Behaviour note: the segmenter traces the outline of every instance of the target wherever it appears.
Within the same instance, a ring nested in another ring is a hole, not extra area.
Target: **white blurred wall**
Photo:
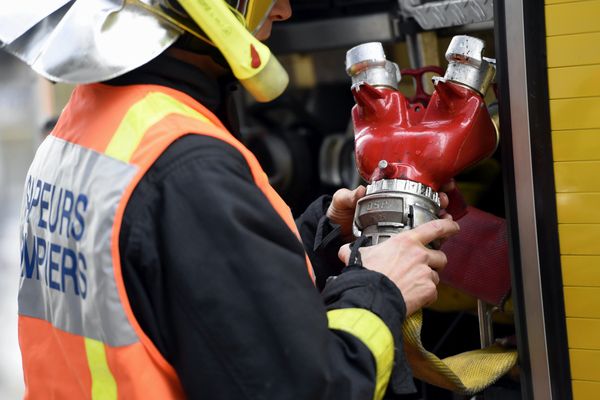
[[[24,178],[37,146],[41,142],[43,125],[56,111],[54,88],[50,83],[36,76],[29,68],[13,57],[0,51],[0,399],[17,399],[22,398],[24,388],[17,332],[17,298],[20,270],[20,254],[18,221]]]

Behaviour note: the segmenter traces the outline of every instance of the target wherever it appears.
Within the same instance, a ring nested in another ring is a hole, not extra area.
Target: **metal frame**
[[[412,0],[398,0],[400,11],[403,16],[407,18],[414,18],[421,27],[425,30],[430,30],[483,22],[493,20],[493,0],[448,0],[434,1]]]
[[[496,0],[496,49],[499,57],[500,115],[504,133],[503,143],[504,171],[511,245],[511,269],[513,280],[513,299],[515,303],[520,362],[522,369],[522,394],[525,399],[572,399],[561,272],[552,159],[545,40],[544,2],[539,0]]]
[[[400,36],[398,28],[399,21],[397,15],[391,12],[385,12],[359,16],[355,16],[278,24],[273,25],[273,33],[267,43],[273,52],[277,54],[282,54],[300,52],[310,52],[340,48],[349,48],[361,43],[370,42],[391,42],[397,40]]]

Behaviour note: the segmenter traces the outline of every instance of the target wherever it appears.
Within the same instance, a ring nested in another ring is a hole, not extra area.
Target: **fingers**
[[[364,186],[360,186],[355,189],[351,191],[351,190],[344,188],[337,190],[333,196],[332,201],[327,210],[326,215],[332,223],[337,224],[341,226],[341,233],[343,241],[348,241],[353,240],[352,227],[356,204],[366,193],[366,189]]]
[[[448,192],[453,190],[456,189],[456,184],[453,178],[451,180],[441,186],[439,190],[441,192]]]
[[[424,303],[423,306],[428,306],[436,302],[438,298],[438,294],[437,289],[433,290],[428,294],[427,299]]]
[[[346,244],[342,246],[341,246],[338,252],[338,256],[340,260],[345,264],[343,265],[348,265],[348,263],[351,251],[350,248],[350,244]]]
[[[440,280],[439,274],[436,270],[432,269],[431,271],[432,275],[432,279],[433,283],[437,286],[439,284]]]
[[[449,204],[449,199],[447,194],[443,192],[440,192],[439,195],[440,203],[440,207],[443,209],[447,208]]]
[[[404,297],[407,310],[407,316],[411,315],[418,310],[433,303],[437,300],[438,296],[437,286],[439,282],[439,276],[436,271],[429,269],[429,271],[423,278],[413,282],[409,285],[405,285],[401,288],[401,292]]]
[[[336,191],[333,196],[332,201],[326,212],[326,216],[333,222],[341,225],[347,219],[351,218],[351,210],[353,209],[352,196],[352,192],[347,189],[343,188]]]
[[[448,219],[441,219],[437,220],[431,221],[421,225],[409,232],[411,234],[419,241],[425,245],[432,242],[437,239],[447,238],[457,233],[460,229],[457,223]]]
[[[431,269],[438,271],[442,271],[447,263],[447,259],[446,254],[439,250],[428,250],[428,264]]]
[[[440,219],[451,220],[452,222],[453,218],[452,215],[444,211],[443,213],[440,213],[439,217]]]
[[[364,197],[366,190],[363,185],[359,187],[351,191],[351,190],[344,188],[337,190],[334,194],[330,205],[326,213],[327,217],[335,223],[342,224],[348,219],[352,219],[356,205],[356,204],[360,198]]]
[[[353,191],[350,190],[346,188],[341,188],[336,191],[333,196],[332,203],[332,204],[337,203],[338,207],[345,206],[346,206],[352,203],[353,197]]]
[[[353,195],[353,204],[356,204],[356,202],[366,195],[366,187],[362,185],[359,185],[357,188],[352,191]]]
[[[366,188],[361,185],[354,189],[355,190],[350,190],[346,188],[339,189],[334,193],[332,201],[332,205],[339,210],[348,209],[354,209],[356,202],[366,194]]]
[[[447,194],[445,193],[440,192],[439,194],[440,198],[440,206],[441,208],[439,213],[438,216],[440,219],[453,219],[451,214],[447,212],[446,208],[448,207],[449,203],[449,198]]]

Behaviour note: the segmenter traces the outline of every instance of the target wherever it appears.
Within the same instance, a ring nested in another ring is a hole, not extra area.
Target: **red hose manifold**
[[[356,103],[352,111],[355,136],[355,155],[359,173],[369,183],[366,196],[358,203],[354,225],[375,244],[404,229],[410,229],[420,224],[436,218],[439,210],[439,198],[437,192],[441,186],[462,171],[492,154],[498,143],[497,132],[488,113],[483,97],[495,73],[493,60],[482,57],[484,44],[481,40],[466,36],[456,36],[452,40],[446,54],[449,64],[445,76],[434,78],[435,89],[427,106],[411,106],[408,101],[398,90],[399,70],[397,65],[387,60],[380,43],[366,43],[347,52],[347,70],[353,81],[352,90]]]

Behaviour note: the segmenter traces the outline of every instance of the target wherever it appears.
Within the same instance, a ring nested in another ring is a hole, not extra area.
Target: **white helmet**
[[[268,16],[274,4],[274,0],[46,0],[21,0],[11,3],[11,10],[0,10],[0,47],[17,56],[42,75],[53,81],[73,83],[99,82],[119,76],[146,63],[160,54],[186,32],[211,43],[221,51],[238,79],[258,101],[270,101],[282,93],[288,82],[287,74],[266,46],[252,35],[260,28]]]

